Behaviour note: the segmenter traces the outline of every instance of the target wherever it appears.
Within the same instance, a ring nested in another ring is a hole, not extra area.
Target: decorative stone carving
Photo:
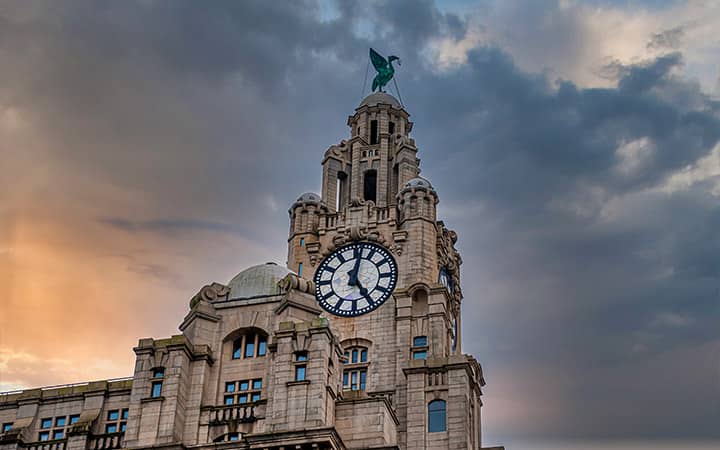
[[[222,284],[214,282],[203,287],[190,301],[190,308],[193,309],[200,301],[213,302],[220,300],[227,300],[230,293],[230,288]]]
[[[301,292],[313,294],[315,290],[314,282],[301,277],[293,273],[290,273],[278,282],[278,286],[284,293],[292,289],[297,290]]]
[[[447,229],[442,222],[438,222],[437,247],[439,268],[445,267],[452,279],[455,287],[455,300],[459,302],[462,298],[462,294],[460,284],[459,268],[462,263],[462,259],[459,253],[456,249],[454,245],[457,241],[457,232]]]

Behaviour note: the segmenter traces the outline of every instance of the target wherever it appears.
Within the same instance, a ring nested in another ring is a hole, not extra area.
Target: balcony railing
[[[99,435],[94,435],[89,438],[87,448],[90,450],[105,450],[118,449],[122,448],[122,444],[124,432],[119,432],[115,433],[110,433]]]
[[[22,448],[26,450],[65,450],[67,445],[67,439],[61,439],[59,440],[53,440],[33,442],[23,444]]]
[[[230,422],[252,422],[256,420],[255,411],[255,405],[229,405],[215,408],[210,411],[209,422],[214,425],[223,424]]]

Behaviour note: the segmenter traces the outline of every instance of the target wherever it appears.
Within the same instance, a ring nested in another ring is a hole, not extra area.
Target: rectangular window
[[[421,351],[414,351],[413,354],[413,359],[416,360],[426,360],[427,358],[427,351],[423,350]]]
[[[258,356],[265,356],[267,351],[267,338],[265,337],[260,337],[258,341]]]
[[[252,381],[252,388],[255,389],[259,390],[262,389],[262,379],[256,379]]]
[[[117,424],[107,424],[106,427],[106,433],[116,433],[117,431]]]
[[[242,391],[247,391],[249,388],[249,381],[245,380],[241,381],[240,380],[239,386],[240,384],[239,390]]]
[[[367,362],[367,350],[363,349],[360,353],[360,361],[363,362]]]
[[[226,382],[225,385],[225,392],[230,393],[234,392],[235,390],[235,382]]]
[[[125,422],[121,422],[120,425],[120,430],[121,432],[125,432],[127,427],[127,423]]]
[[[413,346],[416,347],[427,346],[427,337],[425,336],[418,336],[413,338]]]
[[[389,134],[394,134],[395,130],[395,123],[391,121],[389,123]]]
[[[63,439],[64,435],[64,430],[54,430],[53,433],[53,440],[56,440]]]
[[[52,427],[52,418],[43,418],[41,422],[41,428],[43,429]]]
[[[161,381],[157,381],[152,383],[151,398],[156,398],[161,397],[162,391],[162,383]]]
[[[349,373],[348,372],[344,372],[343,375],[343,386],[346,387],[347,387],[349,383],[348,382]]]
[[[9,431],[11,428],[12,430],[13,423],[11,422],[7,422],[9,423],[4,423],[2,426],[2,431],[3,433]]]
[[[358,361],[358,351],[359,350],[355,349],[353,350],[352,351],[352,357],[351,362],[353,363],[357,363]]]
[[[365,390],[366,382],[366,371],[360,371],[360,387],[359,385],[360,390]]]
[[[258,392],[254,393],[252,393],[251,400],[254,402],[259,401],[261,398],[261,394]]]
[[[122,410],[121,418],[124,420],[127,420],[129,416],[129,409],[126,408]]]
[[[343,390],[365,390],[366,386],[366,379],[367,373],[366,369],[358,369],[354,370],[348,370],[343,373]]]
[[[305,240],[306,239],[302,238],[300,240],[300,246],[303,247],[305,246]]]
[[[247,394],[242,394],[238,396],[239,402],[240,403],[247,403],[248,401],[248,399]]]
[[[109,410],[108,413],[107,420],[110,421],[115,421],[119,419],[119,410]]]
[[[373,145],[378,143],[378,124],[377,120],[371,120],[370,133],[370,144]]]
[[[295,367],[295,381],[304,381],[305,379],[306,366],[302,365],[300,365]]]
[[[64,427],[66,424],[66,417],[64,416],[60,417],[56,417],[55,420],[55,426],[58,427]]]
[[[298,276],[302,276],[303,263],[301,261],[298,266]]]
[[[234,396],[230,395],[231,396],[225,396],[224,399],[224,404],[227,405],[232,405],[234,402]]]
[[[246,342],[245,347],[245,352],[244,354],[245,358],[250,358],[254,357],[255,351],[255,343],[253,342]]]
[[[72,425],[78,422],[80,417],[80,415],[72,415],[69,417],[69,421],[70,425]]]
[[[164,368],[160,367],[161,368],[157,368],[153,369],[153,378],[163,378],[164,376]]]
[[[307,352],[298,352],[296,355],[296,361],[302,362],[307,360],[308,359]]]
[[[39,441],[46,441],[50,440],[50,433],[49,431],[39,432]]]
[[[346,365],[350,360],[350,355],[349,351],[345,351],[344,354],[346,360],[345,363]]]

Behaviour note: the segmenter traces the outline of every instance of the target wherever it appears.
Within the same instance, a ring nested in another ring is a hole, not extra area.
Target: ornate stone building
[[[322,160],[322,194],[303,194],[290,208],[287,268],[270,263],[252,267],[236,275],[227,285],[212,282],[190,300],[189,311],[179,327],[181,334],[162,339],[142,338],[134,349],[137,356],[133,377],[0,394],[0,450],[89,450],[157,448],[176,449],[481,449],[481,388],[485,384],[480,364],[470,355],[462,354],[460,260],[455,244],[458,236],[435,217],[438,195],[431,183],[420,177],[420,165],[409,116],[397,100],[384,92],[366,97],[348,120],[350,139],[329,147]]]

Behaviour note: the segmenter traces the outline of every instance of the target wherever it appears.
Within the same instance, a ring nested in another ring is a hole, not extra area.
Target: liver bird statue
[[[389,56],[387,60],[373,49],[371,47],[369,51],[371,61],[377,72],[372,84],[372,91],[378,90],[383,93],[383,87],[393,78],[395,71],[392,62],[396,60],[398,61],[398,65],[400,65],[400,59],[396,56]]]

